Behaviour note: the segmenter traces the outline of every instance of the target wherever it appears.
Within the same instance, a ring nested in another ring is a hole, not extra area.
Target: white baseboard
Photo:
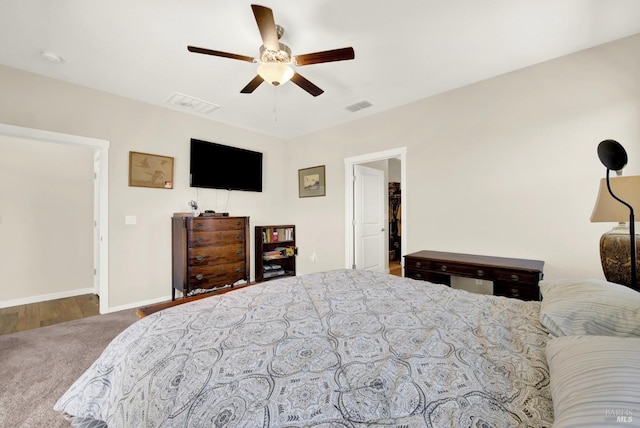
[[[8,300],[0,301],[0,308],[3,308],[28,304],[36,303],[44,301],[52,300],[70,297],[87,294],[94,294],[94,288],[85,288],[83,289],[69,290],[67,291],[47,294],[27,297],[23,298]]]
[[[108,313],[137,308],[154,304],[164,302],[171,300],[171,295],[161,297],[147,300],[129,304],[118,306],[108,308]]]

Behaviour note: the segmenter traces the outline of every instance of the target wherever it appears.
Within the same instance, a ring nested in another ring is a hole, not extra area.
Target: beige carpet
[[[68,428],[70,424],[58,413],[53,410],[53,405],[66,390],[91,364],[102,352],[109,342],[122,331],[138,319],[134,309],[104,315],[100,315],[32,330],[0,336],[0,427],[24,428],[43,427],[53,428],[60,427]]]

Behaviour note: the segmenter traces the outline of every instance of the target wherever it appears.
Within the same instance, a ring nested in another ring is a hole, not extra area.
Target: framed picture
[[[129,186],[138,187],[173,189],[173,176],[174,158],[165,156],[129,151]]]
[[[299,198],[308,197],[325,196],[325,165],[317,166],[298,170],[299,188]]]

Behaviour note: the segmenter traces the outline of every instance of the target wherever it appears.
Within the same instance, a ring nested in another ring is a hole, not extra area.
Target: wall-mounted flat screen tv
[[[262,165],[263,153],[196,139],[191,139],[190,154],[190,186],[193,187],[262,192]]]

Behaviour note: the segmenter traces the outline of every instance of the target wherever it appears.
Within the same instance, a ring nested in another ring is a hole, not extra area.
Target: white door
[[[356,269],[386,272],[385,259],[385,243],[386,231],[384,171],[358,165],[354,165],[355,182],[354,203],[355,267]]]

